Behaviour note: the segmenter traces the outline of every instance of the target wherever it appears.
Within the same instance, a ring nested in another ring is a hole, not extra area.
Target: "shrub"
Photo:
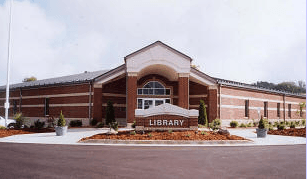
[[[295,128],[296,126],[296,122],[292,121],[291,120],[290,127],[291,128]]]
[[[100,122],[99,124],[98,122],[97,128],[103,128],[104,127],[104,123]]]
[[[268,128],[267,123],[267,121],[263,119],[262,115],[261,118],[259,122],[258,128],[261,129]]]
[[[91,126],[96,126],[98,122],[97,119],[95,119],[95,118],[91,120]]]
[[[277,121],[275,122],[274,123],[273,127],[277,127],[279,123]]]
[[[136,135],[136,132],[135,131],[131,131],[130,134],[131,135]]]
[[[133,128],[135,128],[136,124],[136,122],[135,120],[131,126]]]
[[[114,109],[112,101],[108,100],[106,110],[106,125],[108,125],[114,122],[116,122],[115,118]]]
[[[150,133],[148,133],[148,137],[152,137],[152,134]]]
[[[273,125],[272,124],[268,126],[270,127],[267,129],[272,130],[273,130]]]
[[[16,120],[15,128],[19,129],[23,127],[24,123],[24,118],[22,114],[23,113],[17,113],[14,115],[14,119]]]
[[[45,122],[41,122],[39,118],[38,121],[37,119],[34,123],[34,128],[36,129],[40,129],[44,128],[45,124]]]
[[[198,123],[198,128],[205,128],[207,126],[199,124]]]
[[[169,129],[168,132],[170,134],[173,132],[172,129]]]
[[[82,125],[82,120],[72,120],[71,122],[70,120],[69,126],[72,127],[81,127]]]
[[[66,121],[63,114],[62,115],[62,111],[61,110],[60,116],[58,121],[57,126],[62,127],[64,127],[66,125]]]
[[[280,124],[277,125],[277,129],[280,130],[286,129],[285,128],[285,124],[280,123]]]
[[[110,127],[116,131],[118,131],[118,123],[116,122],[112,122],[110,125]]]
[[[303,119],[301,122],[302,126],[306,126],[306,119]]]
[[[236,121],[232,121],[231,120],[230,125],[232,128],[236,128],[238,126],[238,122]]]
[[[241,123],[239,127],[243,127],[246,128],[246,125],[243,123]]]
[[[204,131],[203,132],[202,130],[201,135],[209,135]]]
[[[209,125],[210,129],[212,129],[214,131],[218,130],[220,127],[221,123],[220,119],[216,119],[212,121]]]
[[[300,125],[300,121],[295,121],[295,125],[298,126]]]
[[[3,126],[0,126],[0,129],[7,129]]]
[[[288,121],[286,121],[285,125],[288,126],[290,126],[290,122]]]
[[[247,127],[252,127],[252,123],[251,122],[247,124]]]
[[[205,104],[203,100],[200,100],[199,113],[198,119],[198,123],[203,125],[208,126],[208,122],[206,109]]]
[[[188,134],[184,136],[189,137],[192,135]]]

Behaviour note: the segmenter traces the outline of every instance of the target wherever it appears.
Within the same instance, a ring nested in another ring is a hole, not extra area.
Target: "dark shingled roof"
[[[60,84],[73,83],[77,83],[88,82],[104,74],[110,70],[99,70],[101,71],[88,72],[72,75],[59,77],[47,79],[40,80],[28,82],[25,82],[16,84],[12,84],[10,85],[10,89],[20,88],[29,87],[34,87],[51,85]],[[2,86],[0,86],[0,89],[1,91],[6,89],[6,85]]]
[[[282,91],[271,89],[260,87],[253,85],[239,82],[228,80],[217,78],[213,78],[218,81],[216,82],[219,84],[227,86],[231,86],[236,87],[249,89],[254,90],[264,91],[267,92],[281,94],[289,95],[293,96],[306,97],[306,95],[304,95],[296,93],[292,93],[284,91]]]

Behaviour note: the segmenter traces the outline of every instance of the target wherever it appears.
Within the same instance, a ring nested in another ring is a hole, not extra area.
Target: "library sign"
[[[166,103],[158,106],[147,109],[136,109],[135,111],[136,123],[136,130],[145,130],[174,129],[197,130],[198,126],[198,110],[190,110],[179,107],[171,104]]]

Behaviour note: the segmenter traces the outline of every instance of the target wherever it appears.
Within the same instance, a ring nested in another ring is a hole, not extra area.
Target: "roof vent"
[[[88,73],[88,71],[84,71],[84,73]]]

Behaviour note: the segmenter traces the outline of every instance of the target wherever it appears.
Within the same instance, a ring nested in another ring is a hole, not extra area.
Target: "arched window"
[[[151,81],[147,83],[142,87],[144,88],[138,88],[138,95],[170,95],[170,89],[164,87],[164,85],[157,81]]]

